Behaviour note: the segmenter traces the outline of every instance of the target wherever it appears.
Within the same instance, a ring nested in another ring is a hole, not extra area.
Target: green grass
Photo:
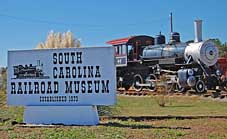
[[[167,116],[165,115],[184,116],[204,116],[202,115],[210,116],[227,115],[227,102],[219,102],[207,99],[202,99],[199,97],[182,97],[178,96],[172,97],[167,97],[165,98],[166,102],[166,106],[161,108],[158,104],[159,97],[131,97],[121,96],[119,97],[118,98],[117,104],[118,105],[114,106],[114,110],[118,112],[114,114],[116,115],[129,116],[147,116],[162,115]]]
[[[35,128],[21,127],[17,125],[12,125],[12,121],[23,122],[23,107],[14,107],[5,105],[5,93],[0,92],[0,119],[8,119],[8,120],[0,122],[0,138],[19,139],[35,139],[39,138],[44,139],[56,139],[60,138],[67,139],[75,138],[82,139],[91,139],[95,138],[102,139],[135,139],[159,138],[164,139],[169,138],[173,139],[184,138],[200,138],[223,139],[227,138],[227,119],[193,119],[179,120],[173,119],[165,120],[143,121],[138,122],[131,119],[127,121],[113,120],[100,121],[100,125],[96,126],[62,126],[51,128]],[[175,116],[190,115],[194,116],[201,115],[211,115],[215,116],[220,115],[227,115],[227,102],[214,101],[207,99],[202,99],[198,97],[166,97],[166,107],[160,107],[157,101],[161,98],[155,97],[133,97],[117,96],[117,104],[114,106],[101,108],[102,115],[115,116],[140,116],[175,115]]]
[[[19,138],[23,138],[32,139],[39,138],[56,139],[60,138],[67,139],[75,138],[82,139],[91,139],[95,138],[102,139],[122,139],[129,138],[134,139],[141,138],[139,139],[150,138],[159,138],[164,139],[169,138],[173,139],[184,138],[212,138],[225,139],[227,136],[226,128],[227,124],[225,119],[224,123],[221,119],[210,122],[211,119],[182,120],[176,120],[172,119],[172,120],[151,121],[147,122],[143,121],[139,122],[129,121],[119,121],[115,120],[110,122],[102,122],[102,124],[98,126],[78,126],[50,128],[30,128],[14,127],[13,130],[7,130],[8,137],[12,139]],[[171,127],[177,127],[175,126],[182,127],[191,127],[191,129],[171,129]]]

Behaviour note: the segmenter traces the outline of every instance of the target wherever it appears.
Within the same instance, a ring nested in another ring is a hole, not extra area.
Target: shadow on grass
[[[133,124],[123,124],[116,122],[111,122],[107,123],[98,124],[100,125],[110,127],[117,127],[124,128],[139,129],[192,129],[189,127],[178,127],[162,126],[157,126],[147,125],[143,125],[139,124],[141,125]]]
[[[0,118],[0,123],[3,123],[10,120],[10,118]]]
[[[173,108],[182,108],[180,107],[184,108],[189,107],[194,107],[194,105],[167,105],[164,107]]]

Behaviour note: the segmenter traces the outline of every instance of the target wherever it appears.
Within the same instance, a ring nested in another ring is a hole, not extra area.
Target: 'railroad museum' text
[[[50,94],[55,95],[61,93],[61,94],[86,93],[109,93],[109,80],[101,79],[102,75],[101,68],[99,65],[84,65],[83,62],[83,53],[81,52],[60,52],[58,53],[53,53],[52,56],[52,66],[53,64],[52,71],[52,75],[48,75],[52,78],[48,79],[41,79],[37,80],[35,79],[32,81],[27,81],[25,78],[23,83],[21,79],[20,81],[15,81],[10,83],[11,87],[11,94],[25,94],[32,95],[41,94],[39,95],[46,94]]]

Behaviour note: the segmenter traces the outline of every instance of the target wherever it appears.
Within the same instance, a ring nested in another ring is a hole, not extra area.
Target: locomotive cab
[[[127,66],[127,63],[130,62],[136,62],[140,60],[140,57],[142,54],[143,49],[147,46],[155,44],[154,43],[154,38],[150,36],[142,35],[138,36],[133,36],[125,38],[122,38],[114,40],[108,41],[107,44],[110,44],[114,46],[115,47],[115,51],[116,65],[118,67],[123,66]]]
[[[143,50],[146,46],[149,46],[154,44],[154,38],[150,36],[142,35],[138,36],[134,36],[108,41],[107,44],[111,44],[115,49],[115,63],[117,70],[117,79],[118,87],[122,87],[126,88],[126,90],[131,86],[133,86],[135,78],[141,80],[139,81],[143,82],[143,80],[149,72],[149,68],[146,66],[140,63],[141,62],[140,58],[142,54]],[[139,77],[136,75],[139,74]]]

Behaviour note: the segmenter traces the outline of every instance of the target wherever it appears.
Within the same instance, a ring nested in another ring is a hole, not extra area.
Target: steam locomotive
[[[24,65],[26,66],[21,65],[13,66],[14,70],[15,79],[16,78],[21,78],[19,79],[28,78],[43,78],[45,77],[43,71],[41,67],[42,67],[42,64],[40,64],[40,60],[37,61],[38,64],[35,66],[31,64],[29,65]]]
[[[171,18],[171,27],[170,40],[167,44],[165,41],[165,36],[161,34],[161,33],[154,38],[150,36],[140,35],[142,36],[133,36],[125,38],[109,41],[106,43],[115,46],[115,54],[117,73],[118,87],[123,87],[127,90],[132,86],[138,91],[144,88],[151,89],[153,92],[156,88],[156,83],[159,78],[163,75],[167,76],[169,79],[166,84],[174,84],[176,89],[179,91],[184,91],[188,89],[195,89],[196,92],[201,93],[205,92],[208,89],[214,89],[221,84],[220,78],[221,74],[216,64],[218,57],[218,50],[214,43],[210,40],[202,41],[202,20],[196,20],[194,24],[195,26],[195,42],[180,42],[180,34],[176,32],[173,32],[172,25],[172,16]]]

